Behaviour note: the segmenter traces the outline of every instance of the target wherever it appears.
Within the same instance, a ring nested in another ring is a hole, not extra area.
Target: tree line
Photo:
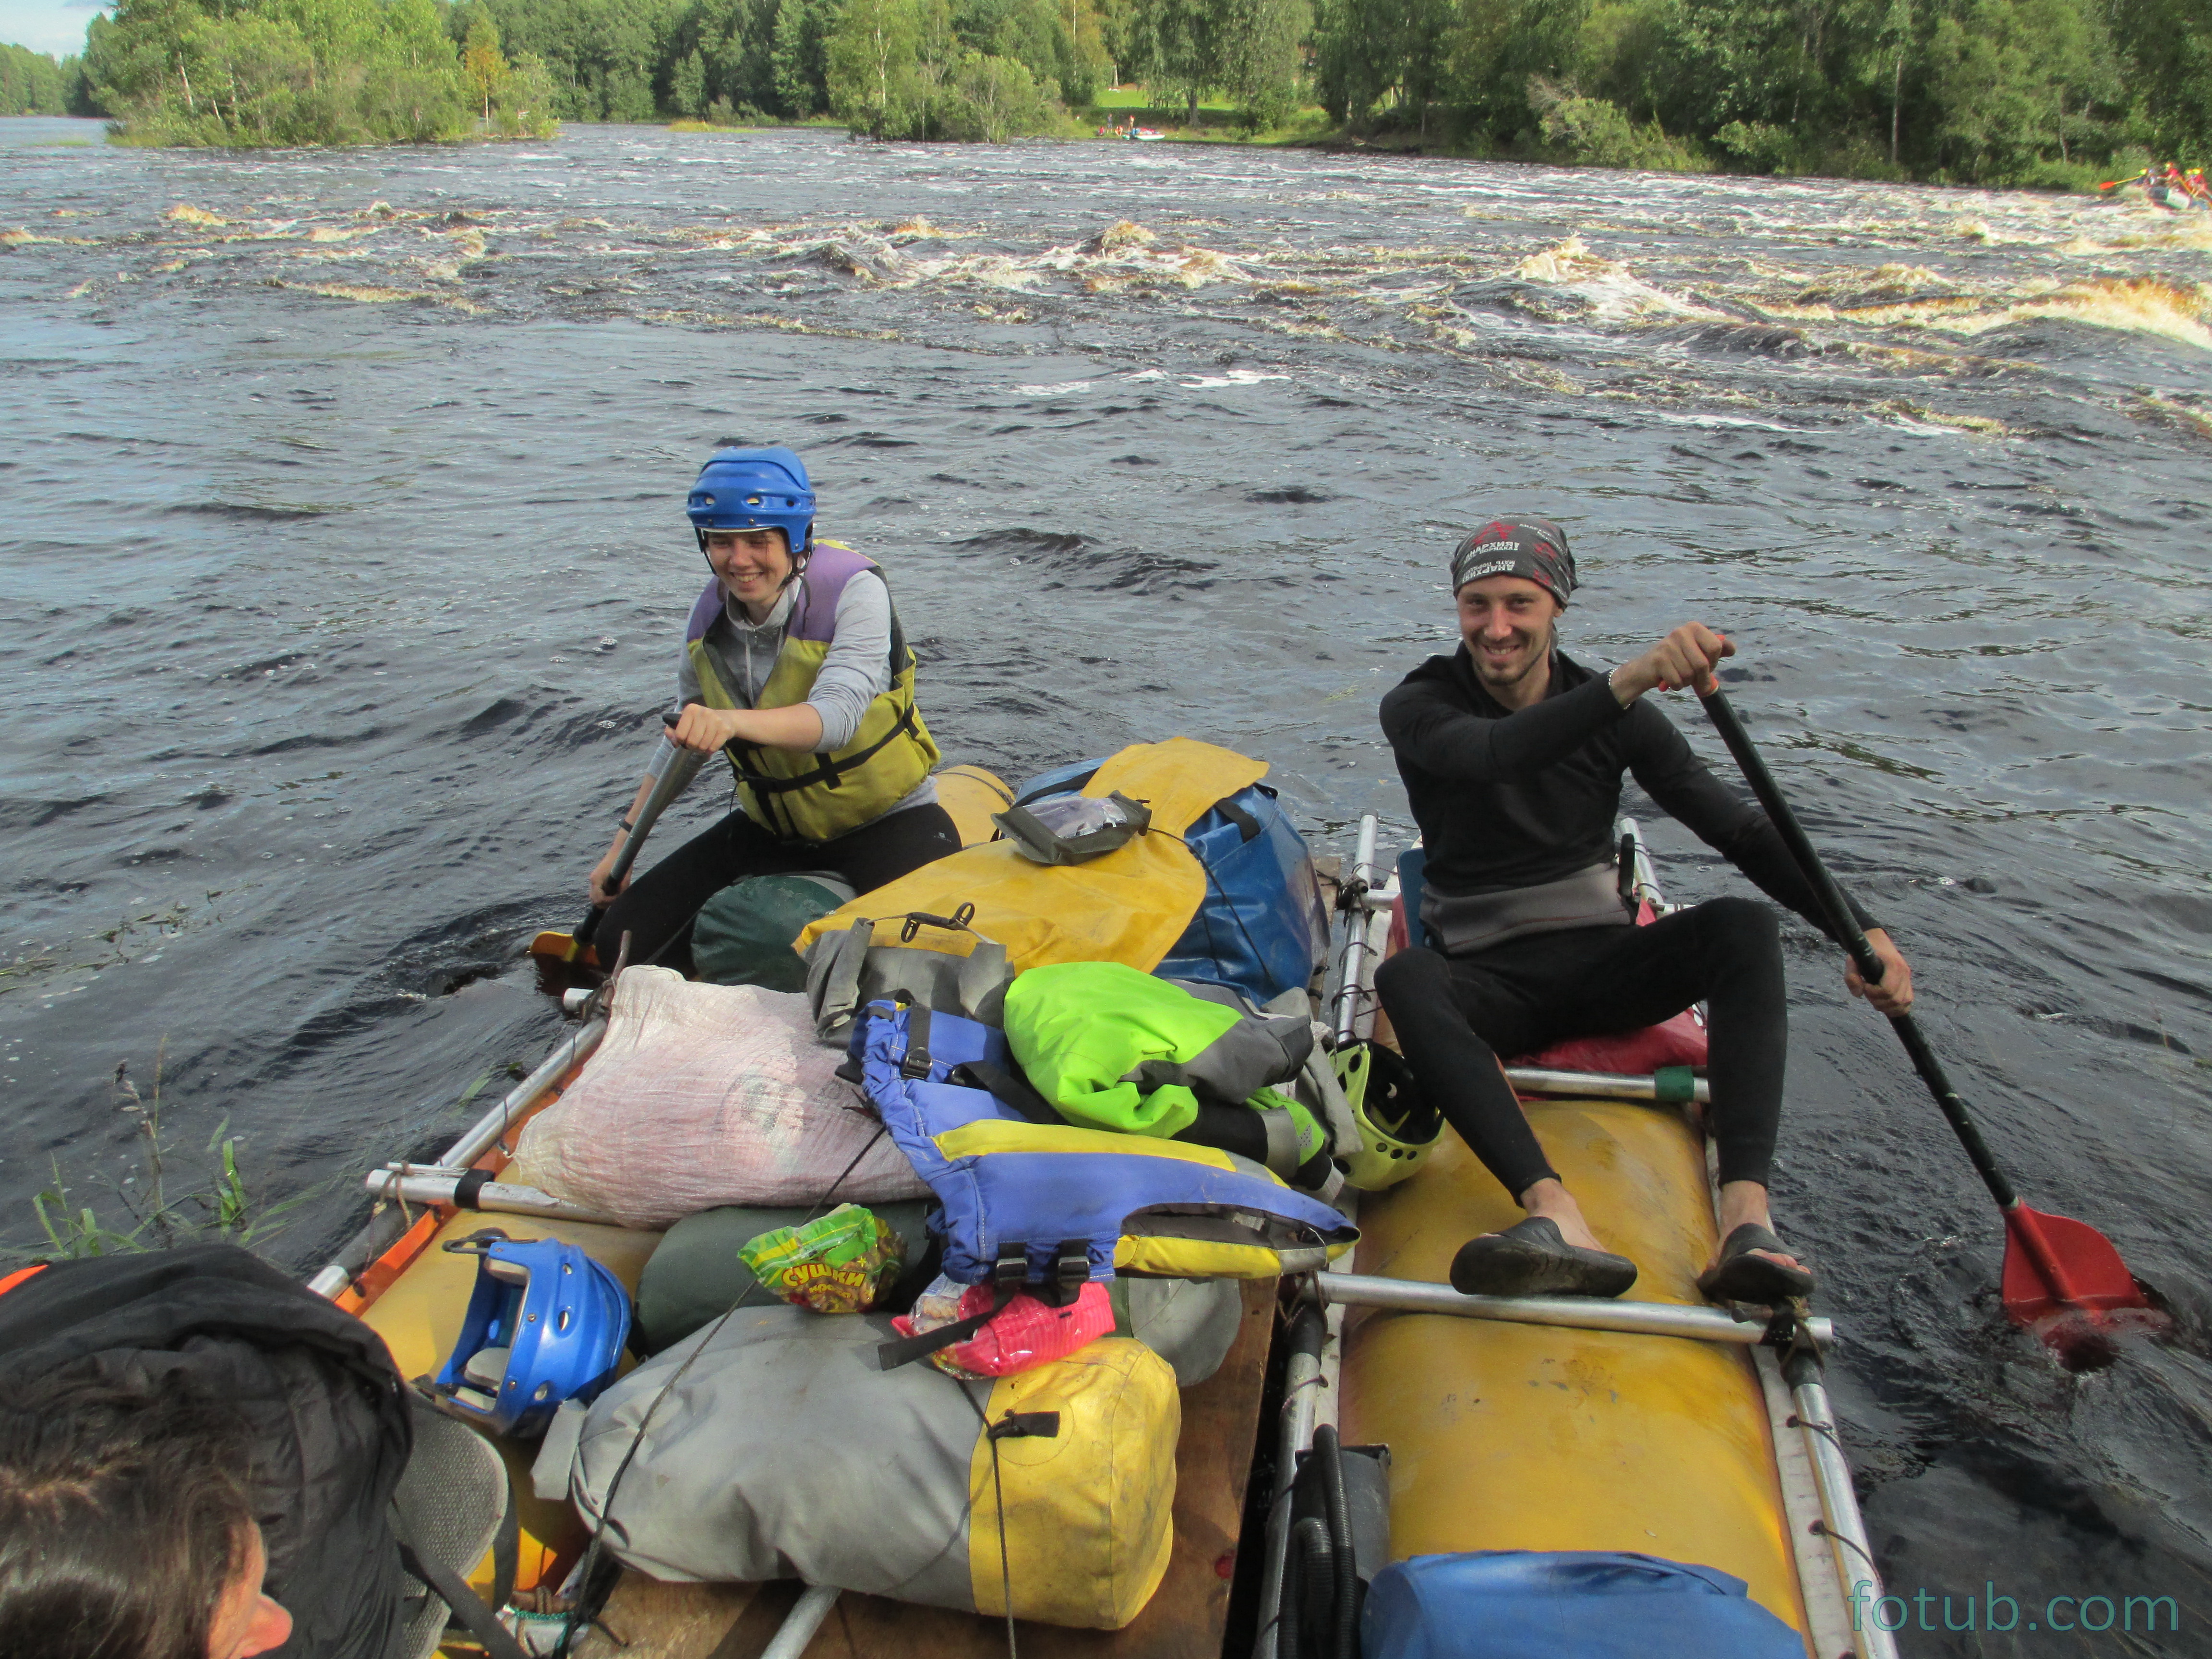
[[[112,18],[94,17],[82,65],[87,97],[137,137],[190,143],[334,142],[544,131],[548,120],[839,121],[874,137],[988,139],[1066,130],[1106,85],[1140,81],[1152,101],[1195,121],[1201,99],[1226,102],[1245,131],[1268,129],[1316,103],[1344,133],[1459,153],[1643,166],[2077,186],[2148,153],[2200,161],[2212,144],[2212,8],[2201,0],[122,0]],[[51,101],[62,67],[26,52],[0,86]]]
[[[58,60],[20,46],[0,44],[0,115],[55,115],[93,113],[84,86],[81,59],[74,56]]]
[[[1425,134],[1459,149],[1650,167],[1702,167],[2081,187],[2125,157],[2202,155],[2212,141],[2212,9],[2199,0],[1321,0],[1312,43],[1316,93],[1332,117],[1355,131]]]
[[[91,19],[82,67],[91,101],[112,118],[126,143],[228,146],[448,140],[480,133],[511,137],[550,134],[556,124],[551,82],[544,64],[526,53],[507,56],[492,17],[481,8],[453,8],[439,0],[121,0],[112,15]]]

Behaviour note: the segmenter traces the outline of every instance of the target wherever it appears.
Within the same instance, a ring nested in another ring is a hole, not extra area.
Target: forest
[[[112,118],[118,140],[135,143],[240,146],[448,140],[476,135],[519,137],[550,135],[558,125],[551,80],[544,64],[526,51],[507,55],[491,15],[480,7],[459,10],[436,0],[122,0],[111,17],[95,15],[88,25],[83,69],[88,101]]]
[[[2212,9],[2199,0],[1322,0],[1311,42],[1316,96],[1334,118],[1355,131],[1432,134],[1453,148],[1654,168],[1706,168],[2080,188],[2157,155],[2201,161],[2212,137]]]
[[[0,44],[0,115],[92,113],[83,97],[81,59],[72,57],[58,60],[19,46]]]
[[[872,138],[989,140],[1077,131],[1103,88],[1139,83],[1156,115],[1208,133],[1372,143],[1444,153],[1662,169],[1707,169],[2081,188],[2154,155],[2201,162],[2212,144],[2212,8],[2197,0],[125,0],[90,26],[78,106],[108,112],[129,140],[196,143],[330,143],[544,133],[553,121],[836,121]],[[9,98],[67,98],[70,69],[25,52],[4,60]]]

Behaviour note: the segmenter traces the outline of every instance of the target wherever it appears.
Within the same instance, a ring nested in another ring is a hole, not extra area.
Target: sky
[[[0,0],[0,42],[14,43],[58,57],[82,54],[87,24],[92,12],[101,8],[101,0]]]

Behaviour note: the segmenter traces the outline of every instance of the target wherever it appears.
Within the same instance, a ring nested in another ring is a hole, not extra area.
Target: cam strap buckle
[[[928,1077],[933,1063],[929,1045],[931,1012],[924,1004],[914,1003],[907,1006],[908,1025],[906,1050],[900,1064],[901,1074],[909,1079],[919,1080]]]

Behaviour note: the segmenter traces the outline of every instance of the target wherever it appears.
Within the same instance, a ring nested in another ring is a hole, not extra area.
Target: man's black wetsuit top
[[[1641,1029],[1703,1000],[1709,1004],[1710,1070],[1722,1179],[1766,1181],[1779,1119],[1787,1037],[1786,995],[1774,916],[1752,900],[1724,897],[1639,927],[1600,926],[1525,935],[1450,960],[1419,946],[1390,958],[1377,975],[1380,995],[1423,1091],[1516,1197],[1553,1171],[1494,1062],[1571,1038]],[[1524,710],[1509,711],[1481,687],[1465,646],[1450,657],[1432,657],[1384,696],[1380,713],[1426,848],[1425,881],[1444,894],[1475,894],[1540,885],[1611,861],[1624,772],[1663,809],[1726,856],[1770,896],[1820,926],[1817,901],[1766,816],[1717,780],[1649,697],[1622,709],[1605,678],[1555,652],[1547,696]]]
[[[1450,657],[1431,657],[1384,696],[1380,711],[1426,852],[1425,880],[1443,892],[1464,894],[1538,885],[1611,860],[1624,773],[1628,773],[1662,809],[1729,859],[1767,895],[1826,931],[1814,895],[1765,813],[1717,780],[1649,696],[1623,709],[1605,678],[1555,651],[1547,696],[1525,710],[1509,711],[1480,686],[1465,645]]]

